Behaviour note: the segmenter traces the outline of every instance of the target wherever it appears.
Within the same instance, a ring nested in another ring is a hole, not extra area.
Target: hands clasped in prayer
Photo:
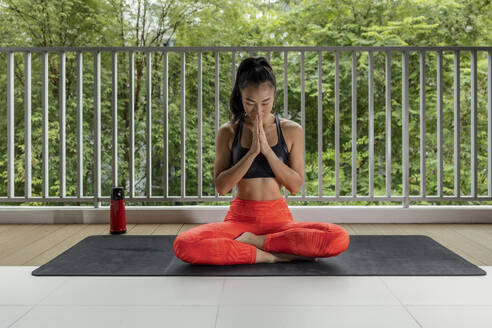
[[[250,151],[255,155],[259,154],[260,152],[265,155],[267,154],[267,151],[271,150],[269,145],[267,139],[263,126],[262,120],[262,116],[257,113],[254,125],[252,142],[251,146]]]

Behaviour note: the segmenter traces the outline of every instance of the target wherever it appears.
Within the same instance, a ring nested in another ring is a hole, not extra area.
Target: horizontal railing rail
[[[270,61],[272,52],[283,54],[283,116],[289,118],[288,101],[288,73],[289,53],[298,53],[300,57],[300,123],[306,135],[305,76],[305,52],[317,52],[318,98],[317,118],[318,122],[318,195],[306,195],[305,180],[299,196],[284,194],[288,200],[309,201],[400,201],[404,207],[408,207],[410,201],[492,201],[492,47],[409,47],[391,46],[387,47],[355,46],[342,47],[322,46],[317,47],[0,47],[0,54],[5,54],[7,61],[6,83],[7,87],[7,196],[0,197],[0,202],[94,202],[95,207],[99,207],[101,201],[110,201],[110,195],[101,195],[101,54],[106,52],[112,55],[112,178],[112,186],[118,186],[118,128],[117,121],[118,99],[118,53],[124,53],[129,55],[128,77],[130,121],[129,192],[126,201],[162,202],[167,201],[210,201],[231,200],[232,196],[207,196],[203,195],[202,184],[202,112],[202,53],[213,52],[215,61],[214,91],[215,135],[219,127],[219,53],[231,53],[231,79],[233,85],[238,64],[235,57],[240,51],[253,55],[259,52],[266,52]],[[172,51],[180,54],[180,78],[181,172],[185,172],[186,129],[185,125],[186,101],[186,76],[185,53],[197,52],[198,92],[197,120],[198,132],[197,196],[186,195],[186,174],[180,173],[181,194],[177,196],[169,195],[168,142],[168,81],[169,77],[168,56]],[[426,184],[426,120],[420,120],[420,195],[410,195],[409,184],[409,55],[412,51],[420,54],[420,118],[426,118],[426,53],[436,53],[437,131],[437,195],[427,195]],[[323,52],[333,53],[335,69],[334,90],[334,107],[335,147],[335,196],[323,195],[322,163],[323,145],[322,71]],[[352,196],[340,196],[340,55],[344,51],[352,54],[351,89],[352,99],[352,182]],[[164,157],[163,195],[152,196],[152,59],[155,52],[163,53],[163,98],[165,148]],[[385,104],[386,196],[374,196],[374,52],[385,53]],[[135,124],[134,120],[135,86],[135,52],[146,53],[146,196],[135,195]],[[357,53],[368,53],[368,137],[369,195],[357,195],[357,57]],[[445,196],[443,190],[443,52],[454,52],[454,196]],[[48,101],[48,53],[59,53],[59,148],[60,196],[49,196]],[[67,196],[66,159],[66,54],[72,52],[76,54],[77,108],[77,196]],[[402,125],[402,195],[392,195],[391,166],[391,56],[393,52],[401,53]],[[32,196],[31,137],[31,61],[33,53],[40,53],[41,58],[42,102],[42,197]],[[14,196],[14,57],[15,53],[24,53],[25,196]],[[93,177],[93,195],[83,195],[83,88],[82,69],[84,53],[93,53],[94,160]],[[471,118],[470,195],[461,195],[460,156],[460,55],[464,52],[470,52]],[[487,123],[488,195],[478,195],[477,168],[477,56],[480,51],[488,54],[487,78]]]

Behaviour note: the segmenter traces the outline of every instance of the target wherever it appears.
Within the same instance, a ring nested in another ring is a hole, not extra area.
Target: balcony
[[[290,195],[284,187],[285,197],[297,219],[322,220],[335,217],[342,222],[427,222],[489,222],[492,198],[491,67],[491,47],[158,47],[154,48],[80,47],[20,48],[0,48],[0,55],[6,59],[6,115],[7,127],[3,190],[0,203],[24,203],[37,202],[37,206],[2,206],[2,223],[46,223],[63,220],[67,223],[106,223],[111,187],[124,183],[130,223],[167,222],[171,219],[190,223],[222,220],[232,196],[219,196],[210,177],[214,162],[202,149],[215,143],[215,136],[203,137],[203,125],[216,132],[228,114],[227,100],[239,61],[247,55],[266,56],[276,71],[279,96],[273,111],[302,125],[306,142],[305,153],[306,173],[300,195]],[[368,202],[363,206],[295,206],[299,202]],[[213,206],[173,206],[182,203],[220,202]],[[306,131],[307,120],[317,120],[317,131]],[[179,144],[169,137],[172,129],[179,130]],[[24,140],[19,143],[15,130],[24,128]],[[159,206],[132,206],[138,202],[166,204]],[[443,143],[452,130],[454,134],[452,145]],[[155,144],[156,130],[163,134],[162,143]],[[54,177],[51,161],[58,164],[58,177]],[[409,166],[419,156],[419,171]],[[342,159],[348,149],[351,153],[350,164]],[[56,145],[50,145],[49,134],[56,134]],[[436,97],[435,102],[427,101],[426,92]],[[66,206],[40,206],[47,203],[62,203]],[[410,117],[420,125],[418,130],[410,124]],[[444,179],[451,174],[453,178],[452,186]],[[469,75],[469,81],[461,79],[462,71]],[[187,177],[197,181],[193,187],[187,182]],[[67,100],[73,115],[67,117]],[[391,140],[401,136],[401,146]],[[453,87],[446,84],[452,73]],[[306,96],[306,81],[312,91]],[[448,113],[453,105],[453,123]],[[190,120],[197,129],[187,129]],[[187,78],[198,82],[190,87]],[[135,85],[135,73],[142,84]],[[470,153],[461,153],[464,147],[470,149]],[[454,205],[464,201],[473,205]],[[58,112],[58,120],[49,119]],[[23,108],[24,120],[18,119]],[[25,60],[14,60],[23,54]],[[154,154],[163,155],[161,162]],[[361,111],[367,119],[361,121]],[[376,144],[381,152],[375,154]],[[418,98],[411,98],[418,90]]]
[[[125,182],[128,234],[161,234],[176,235],[199,224],[222,221],[229,205],[202,205],[184,206],[179,203],[229,202],[234,196],[219,196],[210,180],[210,160],[202,149],[216,137],[204,138],[202,125],[213,124],[215,133],[227,114],[226,99],[238,62],[246,55],[265,55],[275,65],[282,106],[274,108],[283,116],[301,123],[306,137],[306,178],[299,196],[284,193],[296,221],[330,221],[341,225],[351,234],[425,234],[489,273],[492,267],[491,221],[492,153],[492,47],[228,47],[78,48],[0,48],[0,59],[6,58],[6,70],[0,66],[0,77],[6,71],[6,141],[0,202],[13,204],[0,208],[0,319],[14,327],[53,321],[65,327],[81,321],[91,326],[114,324],[124,310],[126,322],[151,323],[161,322],[200,327],[243,327],[260,318],[267,326],[310,326],[341,325],[359,327],[363,325],[406,327],[433,326],[436,319],[457,325],[477,326],[490,321],[490,276],[468,277],[324,277],[320,279],[292,277],[274,280],[230,277],[182,281],[182,277],[134,278],[68,278],[40,279],[29,274],[36,267],[42,265],[90,235],[108,233],[109,189]],[[453,145],[444,144],[448,123],[445,114],[446,102],[453,104]],[[121,118],[122,84],[127,92],[128,128],[123,130],[115,118]],[[139,89],[134,81],[138,72],[145,73],[145,106],[137,107]],[[162,63],[159,97],[154,98],[153,69],[159,54]],[[191,111],[187,70],[197,74],[196,97]],[[446,69],[451,66],[454,85],[452,101],[446,98]],[[317,202],[371,202],[379,205],[310,206]],[[39,91],[39,120],[33,120],[33,90]],[[88,56],[93,83],[84,83],[84,61]],[[360,111],[367,115],[367,139],[361,138]],[[40,62],[39,84],[33,84],[33,56]],[[188,156],[190,136],[196,134],[196,159]],[[478,75],[485,54],[487,88]],[[57,107],[51,105],[49,85],[56,85]],[[122,139],[129,144],[128,161],[121,159]],[[470,114],[462,115],[462,96],[470,100]],[[160,124],[163,137],[162,147],[152,141]],[[75,75],[67,76],[67,59],[72,54]],[[468,132],[470,153],[462,153],[464,132]],[[305,92],[314,80],[317,86],[316,99]],[[181,138],[177,147],[170,137],[173,126]],[[58,135],[55,151],[50,151],[50,133]],[[53,160],[58,160],[58,177],[50,175]],[[453,170],[445,171],[446,155],[452,156]],[[317,121],[317,132],[306,129],[309,119]],[[391,91],[397,84],[401,88],[400,103]],[[426,93],[435,90],[436,102],[427,102]],[[343,163],[343,150],[350,149],[350,163]],[[410,117],[420,118],[417,132],[412,127]],[[68,99],[73,99],[74,116],[67,112]],[[58,120],[50,120],[51,108],[58,109]],[[467,202],[473,205],[438,205],[447,202]],[[469,84],[460,79],[462,70],[469,74]],[[111,144],[104,144],[103,131],[111,136]],[[24,131],[21,144],[15,133],[21,127]],[[24,54],[23,65],[16,65],[15,57]],[[377,156],[377,144],[384,144],[383,155]],[[197,130],[186,130],[189,121],[196,123]],[[417,157],[420,164],[418,170],[409,164]],[[409,97],[417,85],[420,98]],[[141,202],[168,205],[149,206],[133,205]],[[140,107],[145,115],[141,122],[136,119]],[[50,66],[50,55],[59,60],[58,65]],[[401,144],[391,143],[394,136],[401,135]],[[185,183],[196,174],[196,186]],[[34,139],[33,125],[42,131]],[[487,128],[486,137],[479,133],[482,126]],[[126,58],[128,66],[122,65],[118,59]],[[16,120],[23,108],[24,120]],[[450,173],[454,184],[445,183]],[[65,88],[71,78],[73,90]],[[88,88],[92,98],[83,97]],[[384,74],[377,74],[378,62]],[[393,129],[399,117],[400,129]],[[55,202],[66,206],[45,206]],[[37,158],[32,151],[41,147]],[[471,65],[462,68],[460,60]],[[485,169],[480,158],[487,158]],[[196,164],[196,172],[187,168]],[[361,109],[362,98],[368,101]],[[227,76],[220,74],[226,66]]]

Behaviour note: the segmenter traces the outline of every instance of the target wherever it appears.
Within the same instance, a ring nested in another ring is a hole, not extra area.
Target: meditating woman
[[[237,193],[233,199],[224,221],[205,224],[186,230],[177,236],[173,245],[175,255],[183,261],[194,264],[223,265],[286,262],[294,260],[307,260],[316,261],[318,257],[333,257],[345,251],[349,244],[349,235],[345,229],[336,224],[323,222],[295,222],[281,191],[282,184],[291,194],[295,194],[300,190],[304,177],[304,139],[302,127],[297,123],[270,113],[277,92],[275,75],[266,58],[262,57],[255,58],[249,57],[240,62],[230,100],[231,120],[220,127],[217,134],[214,174],[216,188],[220,195],[225,195],[237,184]]]

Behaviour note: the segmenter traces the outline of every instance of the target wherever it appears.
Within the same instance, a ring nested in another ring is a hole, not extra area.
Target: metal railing
[[[110,195],[101,196],[101,52],[112,53],[112,159],[112,185],[118,186],[117,121],[117,53],[129,53],[130,154],[129,169],[129,194],[126,201],[208,201],[231,200],[230,196],[204,196],[202,190],[202,52],[213,52],[215,57],[215,134],[219,127],[219,52],[228,52],[232,54],[232,84],[235,77],[237,52],[266,52],[269,60],[272,52],[283,53],[284,65],[283,80],[284,92],[283,111],[284,117],[288,117],[288,53],[300,53],[301,125],[305,129],[305,52],[317,52],[318,59],[318,196],[307,196],[304,181],[301,190],[302,196],[289,196],[285,190],[287,200],[320,201],[399,201],[407,208],[410,201],[492,201],[492,47],[326,47],[48,47],[1,47],[0,53],[7,53],[7,138],[8,142],[7,181],[7,197],[0,197],[0,202],[51,201],[68,202],[94,202],[95,207],[99,207],[101,201],[110,201]],[[169,52],[179,52],[181,61],[181,105],[180,109],[181,129],[181,172],[185,172],[185,107],[185,52],[196,52],[198,57],[198,196],[186,195],[185,186],[186,174],[181,173],[181,196],[171,196],[168,192],[168,58]],[[420,195],[409,195],[409,52],[418,52],[420,56],[420,117],[426,117],[425,84],[426,73],[425,54],[434,51],[437,57],[437,195],[426,195],[426,135],[425,120],[420,120]],[[323,196],[322,165],[322,52],[333,52],[335,60],[334,103],[335,125],[335,196]],[[163,76],[165,153],[164,158],[164,195],[154,197],[151,192],[152,152],[151,125],[152,55],[155,51],[163,53],[164,65]],[[135,51],[146,53],[147,87],[146,138],[147,142],[146,163],[146,196],[135,196],[134,179],[134,55]],[[342,52],[352,53],[352,196],[340,196],[340,108],[339,60]],[[369,138],[369,195],[357,196],[357,52],[368,52]],[[84,196],[82,178],[83,153],[82,132],[82,62],[84,52],[94,53],[94,87],[93,91],[94,109],[94,196]],[[60,158],[60,196],[50,196],[48,180],[48,52],[59,52],[60,64],[59,114]],[[385,82],[386,191],[386,196],[374,196],[374,52],[385,52]],[[31,53],[41,53],[42,65],[42,113],[43,180],[42,197],[33,197],[31,190]],[[442,65],[443,51],[454,51],[454,196],[443,196],[443,119],[443,72]],[[66,125],[65,60],[67,52],[75,52],[77,67],[77,196],[66,196]],[[462,196],[460,190],[460,52],[471,52],[471,196]],[[478,51],[488,52],[488,195],[477,195],[477,55]],[[391,56],[393,52],[402,53],[402,194],[396,196],[391,193]],[[14,56],[16,52],[24,52],[25,101],[25,196],[14,196]]]

